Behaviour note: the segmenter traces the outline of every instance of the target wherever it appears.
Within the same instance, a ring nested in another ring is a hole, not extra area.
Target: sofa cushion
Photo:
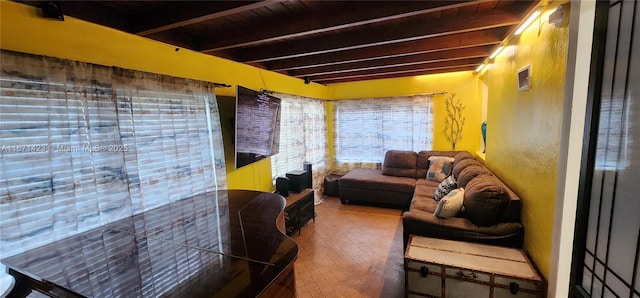
[[[418,152],[417,163],[416,168],[417,166],[417,174],[416,178],[420,179],[421,177],[422,179],[426,178],[427,170],[430,164],[429,157],[434,156],[443,156],[452,157],[457,153],[454,151],[445,151],[429,150],[427,151],[422,151]]]
[[[456,179],[459,188],[460,187],[464,187],[466,188],[469,181],[470,181],[477,176],[485,174],[488,175],[492,175],[492,174],[488,169],[483,166],[479,165],[470,165],[463,169],[460,173]]]
[[[439,185],[440,182],[433,181],[425,179],[417,179],[416,182],[416,186],[420,185],[424,185],[432,187],[432,188],[435,192],[435,188]],[[433,190],[430,195],[432,196],[433,194]]]
[[[416,173],[417,153],[412,151],[392,150],[388,150],[385,154],[385,156],[382,168],[382,174],[389,176],[416,178]]]
[[[444,218],[452,217],[456,216],[461,209],[463,205],[464,195],[465,192],[463,188],[459,188],[451,191],[443,198],[439,202],[434,212],[434,216]]]
[[[426,212],[433,214],[438,204],[432,197],[435,187],[431,187],[424,185],[417,185],[414,194],[411,201],[409,210],[418,210]]]
[[[434,181],[439,182],[443,181],[446,177],[450,175],[452,168],[452,164],[454,160],[452,157],[440,156],[431,156],[429,158],[430,164],[427,172],[426,179]]]
[[[460,162],[467,159],[475,160],[475,156],[469,152],[467,151],[459,151],[452,157],[454,158],[453,167],[454,167]]]
[[[509,196],[496,177],[492,175],[482,174],[471,179],[466,186],[464,198],[465,214],[468,219],[479,226],[489,226],[497,223],[500,216],[509,201]]]
[[[460,161],[458,161],[454,162],[454,166],[452,170],[452,175],[457,179],[458,179],[460,172],[465,168],[471,165],[475,165],[482,166],[482,164],[478,161],[475,159],[471,159],[467,158]]]
[[[441,182],[436,188],[433,198],[434,200],[439,201],[453,190],[457,188],[457,184],[455,179],[453,175],[450,175]]]
[[[357,169],[350,171],[345,175],[340,178],[339,183],[340,188],[345,187],[360,189],[393,191],[412,194],[414,190],[416,179],[414,178],[390,176],[382,175],[381,170]]]

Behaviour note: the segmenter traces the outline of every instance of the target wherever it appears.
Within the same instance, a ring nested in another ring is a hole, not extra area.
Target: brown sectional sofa
[[[351,171],[339,179],[339,194],[342,202],[369,202],[394,206],[407,210],[403,214],[403,230],[405,246],[410,234],[447,239],[467,241],[515,247],[522,247],[524,229],[521,223],[521,202],[518,196],[470,153],[466,151],[422,151],[417,153],[412,151],[389,150],[385,154],[382,170],[366,170],[360,169]],[[454,217],[440,218],[433,215],[438,203],[432,198],[439,183],[426,179],[430,156],[446,156],[454,158],[451,172],[459,186],[465,189],[463,210]]]

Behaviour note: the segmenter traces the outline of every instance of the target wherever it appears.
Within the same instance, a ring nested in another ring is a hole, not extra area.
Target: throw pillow
[[[450,192],[458,187],[455,179],[453,175],[450,175],[445,179],[437,186],[433,197],[435,201],[439,201]]]
[[[434,213],[434,216],[442,218],[454,217],[459,213],[462,208],[464,199],[464,189],[462,188],[453,190],[443,198],[439,202]]]
[[[429,159],[430,164],[427,172],[426,179],[433,181],[440,182],[444,180],[450,173],[452,168],[452,164],[455,159],[451,157],[439,156],[430,156]]]

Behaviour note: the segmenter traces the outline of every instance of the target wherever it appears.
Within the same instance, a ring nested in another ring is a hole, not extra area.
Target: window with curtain
[[[579,192],[571,278],[571,297],[640,297],[640,219],[638,215],[640,204],[638,177],[640,173],[639,135],[640,121],[637,95],[640,89],[637,83],[640,79],[640,55],[636,49],[640,48],[640,4],[636,1],[600,1],[596,4],[594,44],[599,44],[593,50],[598,56],[592,63],[592,72],[590,76],[594,92],[588,100],[587,128],[594,129],[596,125],[598,130],[585,135],[586,158],[581,167]]]
[[[410,150],[415,151],[428,150],[432,149],[432,129],[433,115],[431,105],[431,96],[423,95],[401,97],[334,101],[335,150],[336,156],[332,168],[338,172],[345,172],[353,168],[379,168],[387,150]]]
[[[629,105],[622,96],[615,98],[609,94],[604,94],[609,96],[602,99],[600,109],[600,125],[598,130],[597,157],[595,165],[597,169],[608,170],[624,169],[629,166],[628,148],[623,145],[628,143],[628,134],[629,126],[627,118],[630,112]]]
[[[281,104],[282,111],[281,118],[279,153],[271,157],[273,179],[293,170],[302,170],[305,162],[312,164],[314,189],[316,193],[316,202],[320,202],[324,177],[328,169],[326,163],[328,157],[324,101],[286,94],[276,94],[275,96],[282,99]]]
[[[0,75],[0,216],[0,255],[8,256],[192,195],[225,187],[226,181],[222,138],[214,91],[211,83],[114,68],[67,60],[0,50],[2,71]]]
[[[118,106],[118,119],[122,144],[130,149],[124,152],[125,161],[133,210],[136,213],[190,196],[212,190],[225,185],[225,174],[219,170],[224,168],[224,161],[219,116],[212,83],[197,81],[123,69],[114,69],[114,89]],[[212,134],[213,126],[217,132]]]

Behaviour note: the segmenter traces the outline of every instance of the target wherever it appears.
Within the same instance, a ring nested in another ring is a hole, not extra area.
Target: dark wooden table
[[[289,196],[286,197],[285,217],[286,231],[286,235],[293,235],[296,231],[301,235],[301,229],[311,218],[315,223],[315,216],[314,193],[313,189],[306,188],[302,192],[298,193],[289,192]]]
[[[56,297],[295,297],[295,286],[293,264],[297,256],[298,248],[295,242],[283,234],[285,201],[280,195],[253,191],[223,190],[198,195],[156,208],[1,260],[17,282],[9,296],[23,297],[35,290]]]

